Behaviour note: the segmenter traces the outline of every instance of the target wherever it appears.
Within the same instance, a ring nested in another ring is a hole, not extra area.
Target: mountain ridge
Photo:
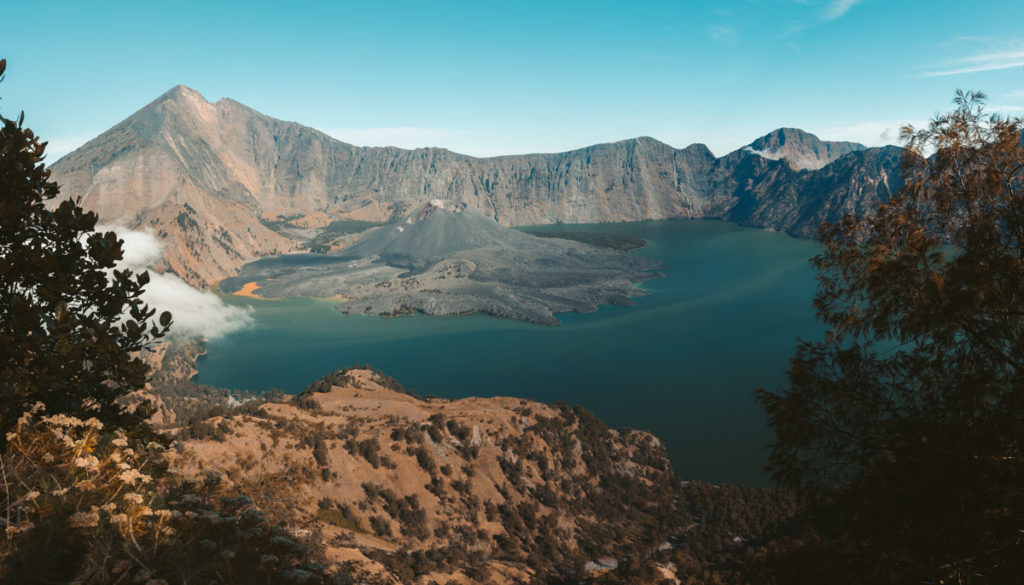
[[[195,285],[209,285],[235,273],[245,263],[256,258],[299,249],[316,234],[274,229],[283,222],[313,223],[312,217],[382,222],[405,214],[409,207],[429,199],[460,201],[504,225],[601,222],[685,218],[714,218],[811,237],[822,220],[838,220],[838,209],[865,211],[892,194],[898,183],[898,155],[849,143],[828,143],[806,133],[783,132],[781,142],[770,134],[750,144],[764,147],[756,154],[750,146],[717,158],[705,145],[697,144],[678,149],[650,137],[640,137],[563,152],[477,158],[440,148],[357,147],[300,124],[277,120],[227,97],[211,104],[193,89],[178,85],[51,167],[66,196],[79,197],[107,223],[152,230],[166,245],[166,267]],[[860,152],[884,153],[873,157],[855,157]],[[816,169],[800,168],[810,163],[822,165]]]

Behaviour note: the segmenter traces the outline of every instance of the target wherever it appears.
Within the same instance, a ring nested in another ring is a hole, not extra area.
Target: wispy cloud
[[[1024,106],[1016,105],[1009,105],[1005,104],[1003,105],[989,106],[985,107],[987,111],[992,113],[1011,114],[1018,114],[1024,112]]]
[[[249,327],[253,321],[250,311],[226,304],[215,294],[194,288],[175,275],[156,273],[150,270],[150,281],[146,286],[142,298],[150,307],[159,311],[170,311],[174,317],[170,335],[178,337],[202,337],[213,339]],[[133,230],[119,226],[107,226],[97,225],[96,231],[114,231],[124,242],[124,256],[119,265],[136,270],[148,269],[162,257],[163,245],[151,232]]]
[[[824,14],[824,20],[829,21],[840,18],[847,14],[855,5],[859,4],[863,0],[834,0],[828,6]]]
[[[442,145],[446,140],[472,133],[468,131],[424,127],[404,126],[402,127],[344,128],[321,128],[322,131],[335,138],[359,146],[392,146],[409,149]]]
[[[214,293],[193,288],[175,275],[154,273],[150,271],[151,279],[142,297],[145,302],[158,311],[169,310],[173,317],[171,335],[185,337],[203,337],[209,339],[214,339],[250,327],[253,322],[251,311],[240,307],[227,305]]]
[[[900,129],[908,123],[918,129],[928,125],[928,120],[870,120],[844,125],[817,127],[808,130],[822,139],[856,142],[868,146],[879,146],[899,144]]]
[[[847,14],[855,6],[861,3],[865,0],[830,0],[822,10],[819,2],[813,5],[809,2],[800,0],[790,0],[794,3],[808,6],[808,12],[799,18],[790,20],[787,26],[783,27],[781,37],[786,38],[798,35],[802,32],[841,18]],[[794,44],[790,48],[799,50],[799,45]]]
[[[952,43],[991,43],[996,40],[990,36],[983,36],[959,34],[954,37]]]
[[[959,75],[979,72],[1000,70],[1018,67],[1024,68],[1024,49],[980,54],[951,61],[938,69],[921,73],[918,77],[935,77]]]
[[[730,26],[714,26],[707,31],[709,36],[717,42],[723,44],[732,45],[737,41],[738,37],[736,29]]]

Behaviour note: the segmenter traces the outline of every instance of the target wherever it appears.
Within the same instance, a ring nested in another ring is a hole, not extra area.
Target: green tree
[[[117,399],[145,385],[149,369],[137,354],[166,333],[172,318],[165,311],[153,325],[154,310],[140,300],[149,275],[116,268],[124,246],[113,232],[95,233],[96,217],[71,199],[48,205],[59,193],[43,163],[44,145],[20,120],[0,120],[0,315],[0,583],[38,584],[187,583],[198,585],[301,584],[335,585],[352,582],[344,573],[330,573],[314,561],[320,551],[296,539],[285,528],[271,524],[248,498],[210,474],[205,481],[190,481],[178,474],[165,473],[168,463],[158,437],[145,422],[152,410],[147,406],[128,412]],[[0,60],[0,81],[7,61]]]
[[[67,199],[54,206],[46,203],[57,197],[59,189],[43,162],[46,144],[23,126],[24,113],[15,121],[0,116],[0,253],[0,449],[19,416],[38,401],[44,403],[47,412],[97,418],[105,424],[135,430],[152,413],[147,405],[130,412],[118,403],[118,398],[145,385],[149,367],[137,356],[140,351],[167,331],[172,316],[164,311],[157,324],[150,321],[156,312],[140,300],[149,273],[116,268],[123,255],[123,243],[113,232],[95,233],[97,215],[83,210],[77,202]],[[6,67],[6,60],[0,60],[0,77]]]
[[[830,330],[823,342],[801,342],[791,363],[789,388],[778,393],[757,392],[776,434],[769,465],[780,485],[796,490],[813,514],[818,534],[779,566],[780,582],[814,578],[833,583],[1017,583],[1024,570],[1024,304],[1024,153],[1021,141],[1022,121],[984,114],[984,94],[957,92],[954,111],[934,119],[926,129],[904,128],[904,188],[869,217],[849,217],[820,229],[825,251],[813,261],[820,274],[815,308]]]

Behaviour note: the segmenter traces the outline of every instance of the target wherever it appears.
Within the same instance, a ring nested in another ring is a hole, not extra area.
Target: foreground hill
[[[292,400],[240,407],[217,417],[197,418],[178,430],[179,446],[174,468],[185,474],[219,473],[278,521],[326,546],[325,558],[368,581],[391,583],[515,583],[599,574],[624,562],[659,570],[651,557],[665,548],[670,535],[690,523],[679,501],[680,488],[659,441],[646,432],[610,430],[585,410],[512,398],[422,399],[407,394],[393,380],[369,370],[348,370],[329,375]]]
[[[899,188],[899,148],[866,149],[856,144],[825,142],[803,132],[782,129],[719,159],[700,143],[679,150],[646,136],[562,153],[476,158],[437,148],[413,149],[354,147],[300,124],[273,119],[228,98],[211,104],[193,90],[180,85],[53,165],[54,175],[66,196],[82,197],[84,206],[97,211],[104,222],[151,230],[167,243],[166,266],[194,285],[209,284],[236,273],[241,266],[254,258],[302,249],[312,241],[342,244],[337,228],[341,220],[380,222],[404,216],[415,204],[432,199],[463,203],[504,225],[601,222],[675,218],[718,218],[810,237],[822,220],[836,219],[847,211],[866,211]]]

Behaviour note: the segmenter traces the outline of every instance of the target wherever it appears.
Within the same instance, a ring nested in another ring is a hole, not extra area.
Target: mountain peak
[[[152,132],[173,120],[188,119],[203,119],[210,123],[214,121],[214,105],[207,101],[199,91],[184,85],[180,84],[173,87],[132,115],[125,121],[130,121],[135,129],[140,131],[145,135],[150,136]]]
[[[155,102],[161,102],[171,100],[177,101],[183,99],[196,100],[200,100],[208,103],[199,91],[182,84],[178,84],[173,87],[160,96]]]
[[[821,142],[821,140],[815,135],[798,128],[793,128],[783,127],[775,130],[767,134],[758,140],[768,142],[775,142],[779,144],[784,144],[789,141],[806,142]]]
[[[857,143],[836,141],[824,141],[812,134],[798,128],[779,128],[754,141],[743,150],[771,160],[785,159],[793,168],[801,170],[818,170],[836,159],[850,152],[864,150],[865,146]]]

